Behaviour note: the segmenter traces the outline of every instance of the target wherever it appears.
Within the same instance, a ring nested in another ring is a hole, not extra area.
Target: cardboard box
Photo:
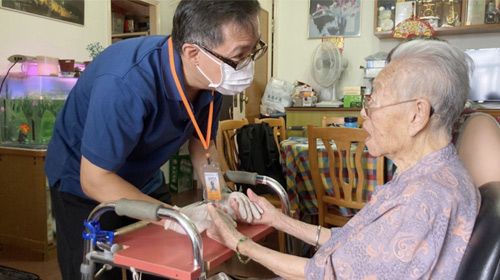
[[[362,106],[362,95],[358,94],[360,95],[344,95],[344,108],[361,108]]]
[[[193,167],[189,155],[179,155],[179,151],[170,158],[169,171],[169,178],[170,182],[169,186],[170,192],[175,193],[180,193],[188,190],[193,188]]]
[[[363,95],[366,89],[366,87],[362,86],[344,86],[343,89],[343,94],[346,95]]]

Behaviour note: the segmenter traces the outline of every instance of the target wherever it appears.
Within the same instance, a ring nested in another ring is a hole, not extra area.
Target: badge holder
[[[207,163],[202,164],[201,171],[204,177],[203,184],[204,185],[203,190],[203,199],[213,201],[220,201],[222,198],[222,190],[221,181],[219,175],[221,174],[219,164],[215,162],[212,162],[211,157],[207,158]]]

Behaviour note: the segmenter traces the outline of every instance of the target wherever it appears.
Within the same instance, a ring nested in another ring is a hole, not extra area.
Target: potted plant
[[[104,49],[104,47],[99,43],[101,42],[95,42],[95,43],[88,44],[86,48],[89,53],[89,55],[92,60],[100,54]],[[90,62],[91,61],[84,61],[85,66],[87,66]]]

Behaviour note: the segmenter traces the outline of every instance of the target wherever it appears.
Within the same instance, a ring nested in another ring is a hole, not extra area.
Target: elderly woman
[[[469,66],[473,62],[464,52],[446,42],[417,40],[400,45],[392,55],[392,60],[375,79],[371,96],[366,96],[362,113],[364,120],[364,128],[371,135],[365,140],[369,151],[374,156],[384,156],[392,160],[398,168],[393,180],[376,188],[370,202],[342,228],[326,229],[303,223],[285,216],[265,200],[249,191],[249,198],[264,209],[262,219],[253,222],[267,224],[312,244],[321,246],[312,259],[308,259],[284,254],[265,248],[245,237],[230,224],[222,211],[210,205],[209,210],[214,222],[208,232],[209,236],[236,251],[241,261],[248,257],[264,265],[283,278],[292,279],[454,279],[474,225],[480,202],[479,193],[466,169],[460,160],[451,141],[450,128],[464,107],[469,91]]]

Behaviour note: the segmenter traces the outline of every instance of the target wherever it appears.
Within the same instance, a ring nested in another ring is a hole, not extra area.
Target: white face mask
[[[212,56],[208,54],[202,49],[197,46],[200,51],[201,51],[214,62],[219,65],[221,73],[221,80],[218,84],[214,84],[210,78],[204,73],[198,65],[196,67],[200,72],[210,83],[208,86],[214,89],[224,95],[229,95],[233,96],[241,92],[251,85],[253,80],[254,72],[254,61],[251,61],[248,65],[241,69],[237,71],[230,66],[225,63],[219,62],[215,60]]]

